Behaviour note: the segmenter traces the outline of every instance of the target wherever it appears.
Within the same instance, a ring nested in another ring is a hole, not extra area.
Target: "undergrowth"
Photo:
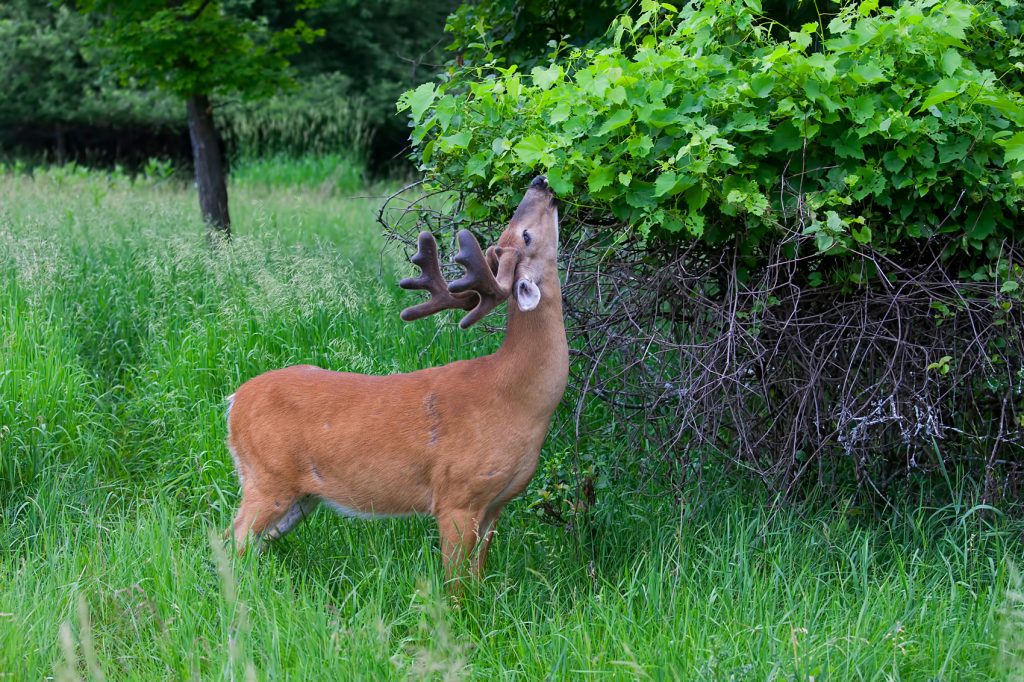
[[[193,196],[176,183],[140,183],[95,172],[0,175],[0,679],[492,679],[990,679],[1022,674],[1021,524],[973,506],[969,498],[941,508],[910,498],[883,521],[839,496],[777,507],[758,489],[728,483],[674,492],[640,480],[608,414],[595,404],[584,410],[578,442],[569,409],[558,415],[535,485],[503,515],[486,580],[456,599],[444,596],[435,528],[426,518],[361,523],[319,512],[262,556],[230,557],[219,540],[239,496],[225,447],[223,399],[244,379],[271,368],[307,361],[334,369],[377,373],[405,371],[491,351],[500,339],[486,330],[463,332],[441,318],[404,326],[397,317],[407,300],[394,283],[409,268],[392,251],[381,254],[372,199],[347,199],[301,187],[237,183],[232,192],[237,238],[218,252],[207,249]],[[589,513],[556,525],[542,521],[543,495],[575,458],[620,461]]]

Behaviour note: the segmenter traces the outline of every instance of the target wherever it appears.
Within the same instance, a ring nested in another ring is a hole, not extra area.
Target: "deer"
[[[236,551],[244,553],[247,543],[278,539],[289,532],[322,502],[341,514],[361,518],[426,515],[436,518],[446,581],[461,576],[468,560],[470,575],[482,577],[496,522],[504,507],[524,490],[532,478],[555,411],[567,386],[569,358],[557,261],[559,234],[558,204],[544,175],[533,179],[497,243],[484,253],[470,230],[458,231],[455,262],[465,269],[465,276],[449,283],[443,278],[436,241],[428,230],[418,234],[418,250],[411,260],[422,274],[399,281],[402,289],[428,291],[430,300],[404,309],[399,317],[408,323],[448,309],[468,311],[458,324],[465,330],[508,301],[505,339],[494,354],[404,373],[381,376],[339,372],[304,364],[270,371],[246,381],[228,399],[228,445],[241,486],[241,501],[232,527]]]

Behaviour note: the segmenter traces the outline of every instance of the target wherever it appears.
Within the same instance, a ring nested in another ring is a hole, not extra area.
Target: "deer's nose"
[[[539,175],[533,179],[530,185],[530,188],[544,189],[548,189],[548,184],[547,179],[545,175]]]

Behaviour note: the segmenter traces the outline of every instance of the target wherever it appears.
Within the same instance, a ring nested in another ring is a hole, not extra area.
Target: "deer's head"
[[[534,179],[498,242],[498,248],[514,248],[520,252],[520,259],[515,271],[513,298],[520,310],[527,311],[535,309],[544,295],[542,288],[558,279],[557,266],[557,256],[559,232],[557,203],[544,175]]]
[[[525,312],[534,310],[546,295],[557,295],[558,210],[556,201],[545,177],[539,175],[532,182],[497,244],[488,248],[485,255],[471,231],[461,230],[457,236],[460,249],[454,259],[467,270],[465,276],[449,284],[444,280],[439,263],[436,243],[430,231],[421,232],[418,239],[418,251],[411,260],[422,270],[420,277],[403,279],[400,283],[401,288],[428,290],[431,295],[431,300],[403,310],[401,316],[404,321],[412,321],[446,309],[462,309],[470,311],[460,322],[461,328],[468,328],[511,296],[518,309]]]

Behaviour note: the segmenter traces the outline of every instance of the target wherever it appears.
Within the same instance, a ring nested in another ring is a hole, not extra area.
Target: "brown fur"
[[[472,565],[476,574],[482,573],[494,525],[504,505],[523,491],[533,475],[555,409],[566,387],[568,356],[557,268],[557,209],[546,183],[537,182],[530,188],[498,243],[521,251],[515,282],[527,277],[539,286],[542,300],[532,312],[520,310],[514,293],[510,299],[507,335],[501,348],[492,355],[404,374],[377,376],[335,372],[311,366],[296,366],[268,372],[246,382],[237,390],[229,416],[229,445],[239,467],[243,496],[234,524],[234,538],[241,552],[250,534],[274,538],[284,534],[321,499],[360,514],[431,514],[438,520],[445,568],[450,577],[478,546]],[[532,238],[530,246],[522,238],[526,229]]]

